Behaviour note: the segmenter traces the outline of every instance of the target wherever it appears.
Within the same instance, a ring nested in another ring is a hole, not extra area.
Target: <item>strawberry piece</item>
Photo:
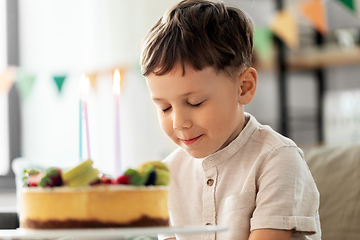
[[[104,175],[102,176],[101,176],[100,180],[101,184],[112,184],[112,179],[109,177]]]
[[[41,172],[39,170],[31,169],[25,169],[24,172],[24,177],[22,178],[24,185],[25,186],[34,187],[38,186],[40,180],[39,176]]]
[[[38,183],[34,182],[29,182],[29,187],[37,187],[38,185]]]
[[[126,185],[130,184],[131,179],[130,176],[126,175],[122,175],[118,177],[117,176],[116,182],[115,180],[116,184],[126,184]]]
[[[29,175],[28,178],[28,186],[31,187],[37,187],[39,183],[39,179],[38,174],[34,175]]]

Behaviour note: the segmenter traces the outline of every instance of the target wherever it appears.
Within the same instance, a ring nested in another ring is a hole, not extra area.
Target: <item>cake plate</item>
[[[172,226],[170,227],[155,227],[133,228],[114,228],[92,229],[69,229],[47,230],[30,230],[21,228],[10,230],[0,230],[0,239],[8,240],[15,239],[53,239],[63,240],[67,239],[71,240],[96,239],[118,239],[116,240],[135,239],[132,237],[141,236],[155,236],[158,234],[192,234],[200,233],[224,231],[229,228],[222,226]],[[141,238],[135,238],[138,239],[143,239]]]

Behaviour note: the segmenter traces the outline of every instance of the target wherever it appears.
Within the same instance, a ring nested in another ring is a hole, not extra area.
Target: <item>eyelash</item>
[[[171,107],[169,107],[165,109],[162,109],[163,114],[164,113],[168,111]]]
[[[193,104],[195,105],[188,103],[191,107],[197,108],[200,107],[203,103],[204,101],[197,104]],[[171,107],[171,106],[165,109],[162,109],[163,114],[164,113],[168,111]]]
[[[201,102],[197,104],[192,105],[194,104],[189,104],[190,106],[195,107],[200,107],[201,106],[203,102]]]

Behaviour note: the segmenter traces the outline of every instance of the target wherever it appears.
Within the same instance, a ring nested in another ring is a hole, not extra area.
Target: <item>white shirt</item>
[[[252,115],[246,114],[249,121],[236,139],[225,148],[203,159],[197,159],[190,156],[180,148],[176,150],[165,159],[170,169],[171,178],[169,186],[169,208],[171,224],[175,226],[193,225],[198,226],[213,225],[228,226],[228,230],[215,233],[189,234],[176,235],[177,240],[194,239],[247,240],[251,231],[255,229],[268,228],[276,229],[293,230],[292,239],[321,239],[321,232],[318,212],[319,204],[319,194],[302,152],[293,141],[278,134],[268,126],[260,125]],[[159,239],[174,237],[174,235],[160,235]]]

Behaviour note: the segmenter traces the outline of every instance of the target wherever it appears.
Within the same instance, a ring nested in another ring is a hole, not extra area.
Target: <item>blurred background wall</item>
[[[51,0],[17,0],[18,30],[18,64],[11,64],[4,59],[0,59],[0,73],[10,65],[15,65],[16,77],[14,81],[20,101],[19,105],[21,138],[16,144],[22,147],[17,154],[34,166],[69,166],[79,162],[79,149],[82,148],[82,159],[88,158],[85,128],[79,140],[79,80],[82,73],[88,74],[92,79],[88,99],[89,127],[91,156],[99,170],[114,175],[115,147],[115,103],[112,91],[112,76],[114,69],[120,68],[122,76],[120,103],[121,168],[133,167],[146,160],[162,159],[176,147],[162,132],[158,125],[155,107],[149,97],[145,81],[139,70],[139,60],[142,38],[166,10],[178,1],[172,0],[89,0]],[[286,134],[304,148],[318,144],[360,140],[359,118],[360,60],[355,56],[359,51],[359,31],[357,7],[350,11],[340,1],[332,0],[354,19],[350,25],[346,22],[342,25],[329,28],[322,38],[324,51],[318,52],[319,47],[316,42],[316,28],[299,12],[298,5],[309,1],[284,1],[280,7],[277,1],[229,0],[223,2],[239,6],[253,18],[256,29],[269,30],[280,8],[288,10],[296,20],[296,27],[298,31],[297,48],[284,44],[280,45],[285,55],[286,96],[288,130]],[[273,39],[278,38],[286,43],[291,36],[285,35],[295,31],[284,25],[285,36],[270,34],[265,37],[259,33],[254,37],[264,41],[255,47],[254,66],[258,68],[259,77],[257,93],[254,99],[245,109],[262,122],[281,132],[281,91],[279,87],[279,47]],[[16,119],[7,120],[8,107],[17,107],[8,102],[8,92],[0,94],[0,137],[0,174],[5,175],[10,171],[7,136],[8,124]],[[318,109],[318,83],[316,73],[320,68],[326,83],[323,99],[323,121],[324,138],[319,142],[317,117]],[[0,51],[6,52],[6,20],[0,12]],[[316,64],[317,56],[334,51],[324,59],[337,59],[345,54],[345,61],[326,65]],[[306,53],[313,54],[304,63],[315,61],[314,65],[305,67],[303,62],[296,61]],[[0,11],[6,12],[6,0],[1,0]],[[354,0],[355,6],[360,6],[359,1]],[[352,58],[348,60],[347,53]]]

